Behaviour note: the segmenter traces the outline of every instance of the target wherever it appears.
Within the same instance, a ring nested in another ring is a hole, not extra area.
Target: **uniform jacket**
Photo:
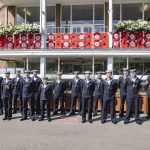
[[[127,92],[127,96],[133,97],[137,97],[140,89],[141,87],[141,80],[137,77],[136,76],[135,82],[133,82],[131,77],[129,75],[126,79],[125,86],[125,88]]]
[[[65,80],[61,79],[59,84],[56,79],[53,83],[53,86],[54,94],[61,95],[63,95],[65,90],[66,90],[67,86]]]
[[[17,78],[16,77],[12,79],[13,91],[13,95],[17,94],[21,94],[22,92],[22,79],[24,79],[20,76],[17,82]]]
[[[75,95],[82,93],[81,92],[82,79],[79,78],[77,82],[75,81],[77,80],[73,79],[69,82],[69,86],[71,90],[71,93]]]
[[[1,84],[1,96],[2,98],[7,97],[12,97],[12,89],[13,91],[12,81],[10,78],[6,84],[6,79],[3,79],[2,83]]]
[[[34,81],[30,76],[28,81],[27,83],[25,78],[22,79],[22,96],[25,97],[30,97],[30,99],[33,95],[35,88],[35,82]]]
[[[100,81],[97,79],[95,79],[94,82],[95,89],[94,90],[94,95],[103,95],[104,93],[104,82],[103,84],[104,80],[102,79],[100,79]]]
[[[82,83],[81,87],[82,89],[82,96],[85,97],[93,96],[94,88],[94,82],[90,79],[88,83],[87,84],[87,80],[83,80]]]
[[[117,80],[113,79],[110,80],[110,84],[109,85],[106,78],[104,81],[104,101],[111,100],[115,100],[115,94],[117,90]]]
[[[32,78],[34,81],[35,82],[34,93],[39,93],[39,88],[42,83],[42,82],[41,78],[37,76],[36,78],[37,78],[35,81],[33,76]]]
[[[120,90],[120,94],[126,95],[125,83],[127,76],[125,79],[124,76],[120,76],[118,82],[118,86]]]
[[[52,93],[53,89],[52,85],[48,83],[47,83],[45,88],[43,83],[42,83],[39,88],[40,99],[41,101],[44,100],[50,100],[51,98]]]
[[[3,79],[4,78],[0,77],[0,88],[3,80]],[[1,89],[0,91],[0,99],[1,97]]]

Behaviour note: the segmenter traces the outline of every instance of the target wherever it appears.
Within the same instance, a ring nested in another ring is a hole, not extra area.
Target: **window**
[[[40,16],[39,18],[40,14],[40,7],[30,7],[26,8],[27,24],[28,23],[38,23],[39,25],[40,21]]]
[[[70,6],[62,6],[62,20],[61,24],[67,24],[65,25],[70,24]]]
[[[120,20],[120,4],[114,4],[113,7],[113,21],[114,25],[116,23]]]
[[[18,24],[26,23],[25,22],[25,8],[23,7],[19,7],[21,8],[17,8],[16,22]]]
[[[143,5],[141,4],[132,3],[130,4],[122,4],[122,20],[130,20],[128,19],[133,20],[142,19]]]
[[[141,74],[139,75],[143,74],[143,68],[144,70],[143,65],[143,60],[139,58],[129,58],[129,67],[130,69],[135,68],[136,68],[137,72],[137,74]]]
[[[127,58],[125,57],[117,57],[115,58],[114,59],[114,73],[115,75],[119,75],[122,74],[122,68],[126,68],[127,66]]]
[[[144,20],[150,21],[150,4],[144,4]]]
[[[100,5],[95,5],[95,11],[94,14],[95,12],[94,24],[104,24],[104,5],[102,4],[98,4]]]
[[[47,6],[46,10],[47,12],[47,24],[52,24],[53,23],[54,25],[55,21],[55,6]]]
[[[93,5],[73,5],[72,8],[72,24],[93,24]]]

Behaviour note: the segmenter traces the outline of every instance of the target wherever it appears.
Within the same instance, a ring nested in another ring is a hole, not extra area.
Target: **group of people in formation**
[[[71,103],[69,116],[75,115],[76,111],[76,102],[78,99],[78,112],[82,117],[82,123],[84,123],[88,120],[89,124],[93,122],[92,116],[97,116],[98,112],[98,102],[100,99],[101,109],[101,122],[102,124],[106,123],[108,116],[108,106],[110,110],[111,120],[113,124],[117,124],[117,120],[115,108],[116,97],[115,97],[118,87],[120,90],[120,106],[119,117],[124,119],[124,124],[129,123],[132,116],[132,108],[134,108],[135,123],[139,124],[143,124],[139,113],[139,92],[141,85],[141,79],[138,78],[136,74],[136,69],[127,70],[129,69],[123,67],[122,74],[118,80],[113,79],[111,70],[106,70],[106,77],[104,80],[102,77],[103,72],[97,72],[97,77],[94,81],[90,78],[91,72],[86,70],[85,74],[85,78],[81,79],[79,76],[79,72],[77,71],[74,72],[74,77],[69,83],[69,87],[71,91]],[[19,70],[16,71],[16,75],[12,80],[10,77],[10,72],[5,72],[5,78],[0,77],[0,83],[1,87],[0,96],[0,114],[4,116],[3,120],[11,120],[13,114],[17,113],[17,104],[19,101],[19,110],[21,114],[21,121],[27,120],[29,115],[32,121],[38,120],[40,121],[44,120],[45,115],[48,121],[51,121],[53,115],[58,115],[58,105],[60,100],[60,112],[62,116],[65,116],[65,104],[64,106],[65,97],[64,97],[67,86],[66,81],[62,77],[62,73],[58,71],[56,80],[53,82],[49,82],[47,77],[42,78],[38,77],[38,70],[32,70],[33,76],[30,76],[31,72],[26,70],[23,77],[22,77]],[[149,97],[148,102],[149,111],[148,112],[147,119],[150,119],[150,75],[147,79],[147,92]],[[53,112],[51,116],[51,102],[53,93],[54,95],[54,103]],[[125,100],[126,102],[126,114],[124,110]],[[88,118],[85,117],[88,109]]]

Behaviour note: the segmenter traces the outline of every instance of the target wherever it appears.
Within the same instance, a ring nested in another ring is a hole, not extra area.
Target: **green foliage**
[[[112,27],[115,29],[115,30],[120,32],[125,31],[150,31],[150,21],[136,20],[137,21],[130,20],[126,20],[128,21],[120,21]]]
[[[22,24],[16,25],[14,26],[10,24],[11,25],[0,25],[0,35],[16,34],[29,33],[39,33],[40,31],[40,26],[36,24]]]

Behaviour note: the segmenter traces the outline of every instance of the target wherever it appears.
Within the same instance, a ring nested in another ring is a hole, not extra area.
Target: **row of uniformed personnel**
[[[69,116],[75,115],[75,103],[77,99],[79,104],[78,110],[82,117],[82,123],[86,122],[86,105],[88,105],[88,119],[91,124],[93,122],[92,117],[92,113],[93,95],[94,93],[94,99],[93,116],[97,116],[97,109],[98,99],[100,99],[101,105],[101,123],[105,123],[107,118],[107,108],[109,104],[110,110],[112,123],[116,124],[117,122],[115,111],[115,100],[116,102],[115,94],[119,85],[120,91],[120,97],[121,103],[120,108],[119,117],[124,117],[124,104],[126,99],[127,107],[126,114],[124,118],[124,123],[128,124],[131,116],[131,110],[133,103],[134,105],[135,115],[135,119],[136,123],[141,124],[142,122],[139,116],[139,95],[138,95],[141,84],[141,80],[136,76],[136,70],[134,69],[130,70],[130,75],[128,75],[128,69],[123,68],[123,74],[118,81],[112,78],[112,71],[107,69],[106,74],[106,79],[102,79],[102,72],[97,72],[97,79],[91,80],[90,76],[91,72],[87,71],[85,73],[85,79],[80,79],[78,75],[79,73],[77,70],[75,73],[75,77],[70,81],[69,86],[71,90],[71,106]],[[34,121],[36,115],[40,115],[40,121],[44,120],[45,113],[44,112],[45,104],[47,109],[47,118],[49,122],[51,119],[50,109],[51,99],[54,90],[54,106],[53,115],[56,115],[58,112],[58,100],[60,100],[60,105],[61,115],[65,115],[64,98],[64,93],[66,89],[66,82],[61,77],[62,73],[57,73],[57,78],[52,84],[48,83],[48,78],[44,77],[42,81],[37,75],[37,70],[33,70],[33,78],[30,77],[30,71],[25,71],[25,76],[24,78],[20,76],[20,71],[16,71],[16,77],[10,80],[10,72],[5,72],[5,79],[0,78],[1,86],[1,94],[0,109],[3,110],[2,107],[3,105],[5,112],[3,120],[10,120],[12,116],[12,98],[13,100],[13,113],[16,113],[17,109],[17,99],[19,99],[20,112],[22,113],[21,121],[26,120],[28,115],[27,112],[27,105],[29,101],[30,119]],[[147,85],[147,91],[150,91],[149,84],[150,86],[150,79]],[[150,118],[150,113],[149,113],[147,118]]]

